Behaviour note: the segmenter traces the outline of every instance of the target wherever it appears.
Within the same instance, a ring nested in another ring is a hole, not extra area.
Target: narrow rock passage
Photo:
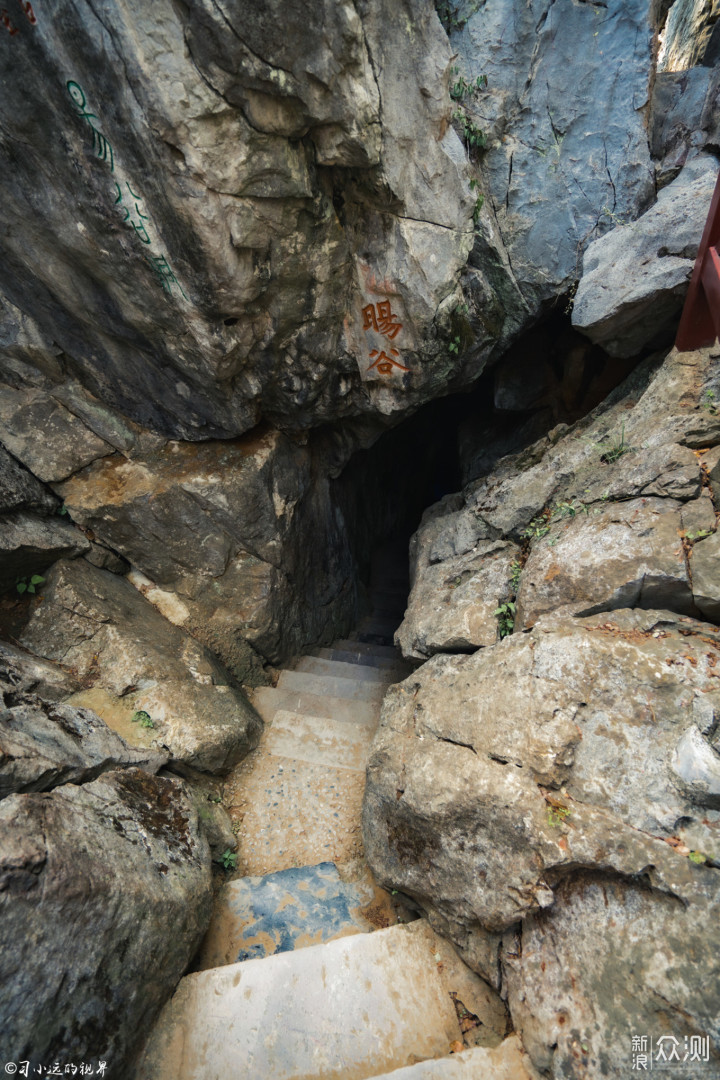
[[[367,757],[386,688],[412,671],[392,646],[392,634],[401,620],[408,592],[406,555],[387,547],[378,553],[372,565],[368,612],[351,637],[302,657],[292,670],[283,670],[276,687],[257,689],[254,702],[266,725],[259,747],[228,777],[226,800],[239,827],[238,875],[220,891],[212,923],[192,974],[185,977],[159,1019],[135,1077],[141,1080],[310,1080],[362,1080],[392,1073],[398,1080],[443,1077],[527,1080],[526,1060],[515,1036],[506,1039],[506,1012],[499,998],[459,961],[451,946],[374,882],[363,858],[360,819]]]

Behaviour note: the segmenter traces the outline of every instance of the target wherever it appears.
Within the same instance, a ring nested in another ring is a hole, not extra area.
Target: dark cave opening
[[[366,611],[380,552],[392,550],[395,561],[402,550],[407,565],[408,544],[427,508],[476,479],[491,472],[500,458],[529,446],[555,428],[563,429],[586,415],[625,379],[646,354],[625,359],[613,357],[571,328],[569,312],[554,312],[526,333],[468,389],[428,402],[410,417],[381,435],[368,449],[357,451],[333,483],[334,495],[346,521],[351,552],[360,586],[359,613]]]

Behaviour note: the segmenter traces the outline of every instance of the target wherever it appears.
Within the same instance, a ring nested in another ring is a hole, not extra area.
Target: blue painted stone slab
[[[359,914],[359,909],[368,903],[372,895],[367,886],[342,882],[334,862],[324,862],[313,866],[287,869],[267,875],[241,878],[228,883],[221,892],[215,914],[201,951],[199,969],[205,969],[267,956],[325,942],[364,930],[368,927]]]

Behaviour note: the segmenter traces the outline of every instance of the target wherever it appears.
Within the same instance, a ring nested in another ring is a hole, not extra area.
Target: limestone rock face
[[[127,746],[122,739],[88,709],[77,709],[66,705],[45,703],[38,698],[23,701],[0,712],[0,799],[16,792],[46,791],[65,783],[80,783],[94,780],[102,773],[121,766],[136,766],[154,773],[168,761],[168,754],[155,751],[140,751]]]
[[[677,322],[699,245],[718,173],[717,161],[707,154],[689,163],[672,183],[660,192],[657,203],[634,223],[623,223],[590,245],[583,260],[583,274],[576,295],[572,315],[572,323],[613,355],[629,357],[663,339]]]
[[[349,629],[352,598],[350,565],[342,518],[329,495],[328,482],[309,449],[272,430],[228,442],[168,443],[146,454],[108,456],[56,487],[73,517],[129,560],[137,573],[132,579],[167,618],[190,631],[216,652],[237,678],[250,682],[258,656],[274,662],[300,651],[304,642],[322,639],[326,625],[346,618],[338,631]]]
[[[449,309],[461,300],[456,284],[472,243],[474,198],[467,184],[465,152],[451,126],[447,79],[451,50],[430,0],[303,3],[269,0],[251,9],[235,0],[216,5],[196,0],[181,8],[169,1],[65,7],[59,20],[23,9],[9,16],[3,91],[2,174],[13,179],[5,206],[8,227],[2,250],[3,369],[22,403],[19,413],[56,431],[73,428],[76,454],[88,461],[102,452],[104,438],[82,414],[69,417],[61,397],[78,384],[96,400],[154,431],[176,438],[234,437],[264,418],[302,428],[353,414],[389,414],[427,400],[461,371],[463,361],[447,351]],[[46,464],[57,480],[64,463],[55,455]],[[13,425],[0,404],[0,423]]]
[[[85,688],[68,699],[68,703],[90,708],[132,744],[144,749],[168,749],[172,762],[212,773],[225,773],[257,744],[262,723],[237,686],[207,649],[166,620],[126,581],[81,560],[74,562],[61,561],[49,572],[41,605],[36,608],[21,635],[21,643],[39,656],[62,663],[75,671]]]
[[[396,636],[399,646],[412,659],[464,648],[448,631],[456,612],[458,623],[484,618],[489,636],[472,644],[492,644],[497,603],[516,600],[515,629],[530,627],[540,615],[560,608],[584,615],[623,607],[668,608],[678,613],[713,618],[720,595],[720,581],[714,559],[715,505],[708,484],[718,456],[707,447],[720,442],[720,422],[712,403],[720,374],[716,352],[710,349],[695,353],[670,353],[661,364],[656,356],[641,366],[600,406],[554,441],[545,437],[522,453],[502,459],[494,471],[428,509],[410,547],[413,589],[406,617]],[[698,577],[693,577],[693,559],[698,552]]]
[[[64,1059],[91,1064],[95,1070],[100,1060],[122,1075],[129,1075],[130,1056],[189,963],[208,924],[211,902],[210,858],[183,781],[156,777],[136,769],[122,769],[80,786],[69,784],[47,793],[12,795],[0,802],[0,1010],[4,1018],[1,1042],[5,1060],[31,1060],[31,1069]]]
[[[654,198],[654,179],[643,116],[651,80],[655,9],[651,0],[631,0],[621,5],[575,3],[570,0],[537,0],[521,5],[513,0],[489,0],[481,5],[461,5],[459,25],[449,31],[460,73],[472,83],[479,76],[487,76],[487,88],[467,101],[467,114],[486,134],[488,142],[478,171],[487,202],[479,217],[493,220],[506,253],[505,276],[515,283],[530,311],[537,311],[542,301],[563,291],[579,276],[579,258],[588,241],[611,226],[614,215],[634,219]]]
[[[700,852],[699,863],[720,864],[720,819],[715,808],[720,754],[716,732],[720,698],[714,674],[720,646],[716,627],[669,613],[627,610],[581,619],[546,615],[529,634],[515,635],[470,657],[437,656],[387,694],[369,765],[364,810],[364,835],[369,862],[380,880],[414,897],[487,979],[506,988],[513,1019],[536,1066],[556,1077],[601,1076],[605,1051],[618,1072],[629,1048],[617,1041],[608,1051],[609,1032],[654,1029],[660,1011],[695,1034],[716,1030],[720,1006],[712,973],[720,889],[717,870],[688,859],[689,850]],[[553,950],[556,930],[562,948],[545,977],[542,963]],[[619,1000],[606,988],[626,986]],[[574,1043],[586,1047],[574,1061]]]

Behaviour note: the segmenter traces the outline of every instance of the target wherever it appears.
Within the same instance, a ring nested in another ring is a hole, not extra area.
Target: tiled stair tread
[[[342,722],[367,726],[376,729],[379,713],[378,706],[370,702],[306,693],[294,690],[271,687],[260,687],[253,692],[252,703],[266,723],[270,724],[277,712],[281,710],[321,717],[326,717]]]
[[[322,717],[317,717],[280,710],[275,714],[272,724],[263,732],[263,746],[265,751],[271,754],[306,762],[360,771],[364,773],[374,732],[368,725],[355,725]]]
[[[364,772],[294,760],[269,753],[260,745],[229,776],[225,785],[225,803],[229,806],[231,819],[241,824],[238,834],[238,869],[245,875],[261,875],[295,866],[312,865],[325,861],[341,864],[362,856],[361,811],[365,777]]]
[[[346,662],[331,660],[307,655],[300,658],[297,662],[294,670],[339,678],[356,679],[367,682],[382,683],[388,685],[392,682],[401,680],[404,676],[406,671],[405,665],[399,660],[392,668],[383,669]]]
[[[527,1056],[522,1050],[518,1035],[511,1035],[500,1046],[493,1048],[475,1047],[441,1059],[429,1060],[378,1075],[374,1080],[539,1080]]]
[[[393,646],[377,645],[362,642],[350,639],[339,639],[332,644],[331,648],[346,651],[356,651],[363,654],[380,657],[391,660],[398,660],[400,656],[398,649]]]
[[[217,900],[210,928],[203,943],[196,969],[203,970],[327,942],[336,938],[367,931],[370,927],[359,911],[373,900],[374,890],[369,884],[343,882],[333,862],[324,862],[317,865],[292,868],[272,874],[235,879],[224,886]]]
[[[363,680],[319,675],[307,672],[283,670],[278,681],[278,688],[310,693],[370,702],[380,703],[386,691],[387,683],[367,682]]]
[[[145,1051],[136,1080],[296,1080],[322,1076],[322,1080],[365,1080],[426,1058],[445,1056],[460,1033],[454,1008],[441,983],[434,962],[402,925],[371,933],[345,937],[330,943],[187,975],[160,1016]]]
[[[401,666],[402,662],[396,652],[392,650],[395,654],[392,658],[365,653],[352,649],[340,649],[333,647],[331,648],[319,648],[312,650],[309,655],[319,658],[366,666],[380,670],[392,670]]]

